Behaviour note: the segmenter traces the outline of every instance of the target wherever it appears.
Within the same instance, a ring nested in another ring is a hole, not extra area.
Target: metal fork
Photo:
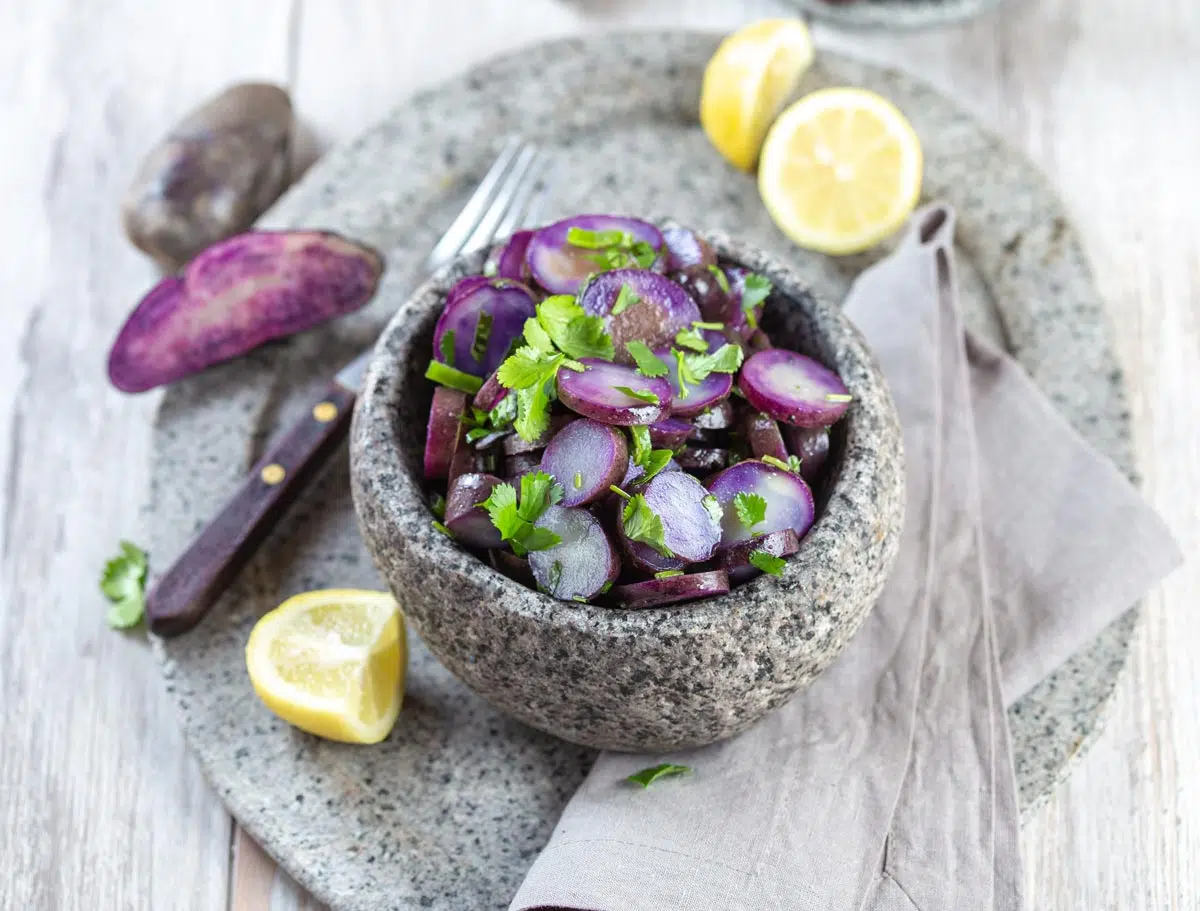
[[[146,598],[146,616],[150,630],[161,636],[176,636],[196,626],[288,508],[347,435],[353,405],[371,355],[370,348],[342,368],[311,407],[251,469],[239,489],[168,570],[157,579]],[[512,233],[518,226],[538,224],[549,190],[549,157],[531,143],[513,137],[504,144],[492,166],[424,263],[426,274],[437,270],[462,253],[472,252]]]

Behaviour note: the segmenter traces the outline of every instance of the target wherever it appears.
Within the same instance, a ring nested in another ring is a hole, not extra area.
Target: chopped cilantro
[[[612,387],[614,390],[622,393],[641,402],[655,405],[660,404],[660,399],[657,394],[646,390],[636,390],[628,386],[619,385]]]
[[[788,463],[770,455],[762,455],[761,461],[785,471],[797,473],[799,469],[799,459],[794,466],[789,463],[794,456],[790,457]]]
[[[660,779],[667,777],[688,774],[692,771],[690,767],[683,765],[664,763],[641,770],[629,776],[625,780],[633,784],[638,785],[644,789]]]
[[[654,574],[654,579],[665,579],[683,575],[684,574],[682,570],[666,570]]]
[[[691,328],[698,330],[711,330],[724,332],[725,324],[720,322],[709,322],[695,321],[691,323]]]
[[[723,520],[724,516],[724,512],[717,498],[710,494],[702,498],[701,504],[715,523],[719,525]]]
[[[454,536],[450,529],[440,521],[434,519],[431,523],[435,529],[447,537],[453,539]]]
[[[476,393],[484,383],[479,377],[460,371],[453,367],[439,361],[431,360],[426,370],[425,377],[441,385],[470,394]]]
[[[611,314],[614,316],[620,315],[629,307],[640,302],[641,298],[637,295],[627,283],[623,283],[611,310]]]
[[[779,557],[770,554],[765,551],[760,549],[752,552],[749,556],[750,563],[757,568],[766,573],[777,576],[781,576],[785,565],[785,560]]]
[[[148,560],[146,552],[128,541],[120,541],[120,554],[107,562],[101,575],[99,584],[102,592],[110,604],[106,614],[106,620],[109,626],[116,629],[127,629],[137,625],[143,619],[145,607],[145,583],[148,571]]]
[[[686,348],[699,353],[707,353],[709,349],[709,344],[699,332],[693,329],[688,330],[680,330],[675,337],[675,343],[681,347]]]
[[[848,394],[829,393],[825,395],[825,401],[833,403],[843,403],[852,401],[853,395]]]
[[[708,269],[713,275],[716,280],[718,285],[723,293],[727,294],[731,293],[731,288],[727,277],[722,269],[717,264],[709,264]]]
[[[471,357],[478,363],[482,363],[486,355],[487,349],[491,334],[493,322],[493,315],[486,310],[480,310],[475,329],[471,350]]]
[[[767,299],[773,288],[772,283],[764,276],[754,273],[746,275],[743,285],[742,307],[749,325],[752,329],[758,329],[757,316],[757,308]]]
[[[443,334],[439,348],[443,362],[451,367],[455,366],[455,330],[448,330]]]
[[[788,467],[791,472],[795,474],[801,474],[802,463],[800,458],[793,454],[789,454],[787,461]]]
[[[749,530],[765,520],[767,501],[761,495],[750,493],[740,492],[735,495],[733,502],[739,519],[745,528]]]
[[[526,320],[523,330],[523,336],[530,346],[546,354],[552,354],[556,353],[554,342],[538,320],[531,317]]]
[[[695,384],[701,382],[690,373],[684,352],[677,348],[670,349],[676,361],[676,373],[675,378],[680,400],[686,398],[689,394],[688,383]]]
[[[662,471],[669,462],[673,455],[670,450],[663,449],[657,450],[653,449],[648,428],[644,426],[630,426],[630,432],[634,447],[633,458],[634,464],[643,468],[643,473],[638,479],[638,483],[645,483]]]
[[[662,360],[653,353],[645,343],[639,340],[632,340],[626,343],[626,350],[634,359],[639,372],[648,377],[661,377],[669,374],[669,368]]]
[[[569,227],[567,233],[567,243],[578,248],[597,250],[632,243],[632,235],[618,230],[595,231],[578,227]]]
[[[629,539],[647,544],[663,556],[670,557],[674,554],[666,545],[664,539],[664,530],[661,518],[652,510],[642,494],[637,494],[628,500],[622,514],[622,524],[624,532]]]
[[[560,351],[573,358],[593,357],[609,360],[613,359],[614,351],[611,338],[604,330],[603,320],[599,317],[586,314],[571,295],[553,295],[537,306],[537,318],[543,329]]]
[[[434,493],[430,502],[430,508],[432,512],[437,519],[444,519],[446,504],[445,498],[439,493]]]
[[[691,378],[691,382],[697,383],[701,382],[714,372],[725,373],[735,373],[742,366],[744,354],[740,345],[726,344],[714,352],[707,354],[690,354],[685,356],[688,372]]]
[[[643,269],[651,268],[659,252],[647,242],[634,239],[632,234],[617,230],[595,231],[572,226],[567,233],[567,243],[573,247],[594,251],[588,257],[605,271],[613,269],[634,266]]]
[[[573,479],[573,487],[577,490],[582,489],[583,485],[583,477],[581,472],[576,472]]]
[[[487,511],[494,527],[500,532],[502,540],[509,542],[515,554],[522,556],[529,552],[554,546],[562,539],[549,529],[535,528],[534,524],[550,506],[562,500],[563,491],[552,476],[538,470],[522,476],[519,505],[516,489],[509,483],[496,484],[488,498],[481,504]]]

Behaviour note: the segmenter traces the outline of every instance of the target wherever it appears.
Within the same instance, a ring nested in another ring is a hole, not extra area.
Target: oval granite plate
[[[378,298],[363,312],[183,382],[168,390],[158,418],[152,488],[152,548],[156,565],[164,567],[235,486],[275,428],[294,417],[338,367],[371,341],[417,278],[415,269],[489,163],[501,138],[518,130],[547,144],[559,160],[552,216],[585,210],[660,214],[722,230],[776,253],[809,276],[816,293],[839,301],[862,262],[835,261],[796,250],[775,230],[759,202],[753,178],[732,171],[709,147],[695,121],[701,71],[719,39],[714,35],[666,32],[567,40],[522,50],[405,102],[379,125],[322,160],[265,220],[270,225],[336,229],[385,251],[389,264]],[[243,647],[255,619],[292,593],[311,588],[381,586],[355,528],[344,453],[300,501],[206,621],[186,637],[156,643],[168,687],[178,699],[188,738],[212,783],[233,814],[300,883],[337,909],[503,909],[593,756],[507,719],[464,689],[414,641],[406,703],[397,728],[384,744],[367,748],[324,742],[281,724],[257,702],[244,670]],[[1056,198],[1032,167],[943,97],[909,77],[824,53],[805,89],[832,82],[865,85],[893,99],[910,116],[927,149],[927,193],[957,206],[964,304],[973,327],[1004,343],[1081,432],[1132,474],[1129,418],[1105,314],[1075,236]],[[1026,810],[1042,802],[1095,731],[1125,659],[1137,615],[1132,611],[1009,711],[1021,798]]]
[[[978,15],[998,5],[1003,0],[844,0],[840,2],[825,0],[787,0],[793,5],[816,18],[822,19],[841,25],[857,28],[902,29],[916,29],[949,25]]]

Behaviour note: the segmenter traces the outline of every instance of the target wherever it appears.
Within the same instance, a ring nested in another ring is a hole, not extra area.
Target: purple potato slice
[[[750,354],[767,350],[774,347],[770,338],[764,330],[758,329],[751,334],[746,341],[746,347]]]
[[[731,461],[730,454],[726,449],[709,447],[687,446],[677,454],[677,459],[682,469],[700,476],[707,476],[726,467]]]
[[[526,453],[539,453],[544,450],[557,433],[572,422],[578,420],[575,414],[566,413],[550,415],[547,428],[544,432],[532,441],[526,441],[516,434],[511,434],[505,437],[502,444],[502,448],[505,454],[510,456]]]
[[[635,484],[645,473],[645,469],[630,459],[627,471],[619,486],[624,489],[629,489],[631,485]],[[676,459],[672,458],[667,463],[661,472],[678,471],[683,470]]]
[[[630,609],[641,609],[664,606],[729,593],[730,581],[725,571],[719,569],[702,572],[649,580],[618,586],[612,592],[614,600],[623,607]]]
[[[681,389],[678,376],[678,362],[669,348],[662,348],[654,352],[668,367],[668,375],[673,393],[673,401],[671,407],[671,415],[678,417],[693,417],[707,411],[731,394],[733,383],[733,374],[712,372],[698,385],[688,385],[686,391]]]
[[[612,426],[588,419],[573,421],[555,435],[543,453],[541,462],[542,470],[554,477],[563,488],[562,505],[570,507],[589,504],[609,493],[611,487],[622,480],[628,469],[628,444],[624,434]]]
[[[650,442],[654,448],[676,450],[683,446],[694,431],[694,427],[690,422],[676,418],[667,418],[649,425]]]
[[[773,348],[755,354],[744,363],[739,380],[739,386],[751,406],[777,420],[792,425],[809,427],[828,426],[840,419],[849,406],[851,398],[846,387],[835,373],[811,358],[788,350]]]
[[[457,540],[469,547],[484,549],[499,548],[504,546],[499,530],[494,526],[486,509],[480,505],[490,496],[494,487],[502,483],[501,479],[490,474],[470,472],[460,475],[450,483],[447,496],[444,523]]]
[[[669,345],[678,333],[700,319],[700,313],[694,302],[679,285],[663,275],[641,269],[617,269],[595,275],[581,290],[577,302],[587,314],[603,317],[606,330],[612,338],[617,362],[627,364],[635,363],[626,346],[629,341],[640,340],[652,349]],[[630,304],[620,313],[614,315],[612,311],[619,298],[623,286],[628,286],[639,300]]]
[[[505,244],[499,246],[492,250],[485,265],[485,274],[491,274],[497,277],[529,284],[531,277],[526,260],[527,249],[534,233],[533,231],[522,230],[514,233]]]
[[[510,483],[517,484],[522,476],[532,471],[540,470],[541,462],[541,452],[535,453],[525,453],[507,457],[504,462],[505,479]]]
[[[527,559],[523,557],[518,557],[510,551],[497,548],[489,551],[489,555],[493,568],[512,579],[530,588],[535,588],[536,584]]]
[[[468,443],[463,432],[460,436],[447,473],[447,483],[452,484],[461,474],[484,471],[487,466],[487,457],[475,447]]]
[[[724,430],[729,428],[734,424],[735,414],[733,403],[727,399],[715,404],[708,409],[698,414],[692,418],[693,425],[700,430]]]
[[[730,287],[725,314],[725,318],[721,321],[726,323],[727,329],[737,334],[744,339],[750,339],[758,330],[766,303],[765,299],[756,304],[753,309],[753,320],[744,306],[744,299],[746,279],[753,273],[739,266],[731,266],[723,269]]]
[[[558,371],[557,386],[559,399],[576,413],[603,423],[623,426],[648,425],[665,418],[671,406],[673,386],[664,378],[651,378],[643,376],[634,368],[597,359],[581,359],[586,369],[581,372],[565,368]],[[623,387],[656,397],[657,401],[643,401],[616,388]]]
[[[725,317],[730,307],[729,299],[715,271],[706,265],[692,265],[673,273],[672,277],[678,285],[684,289],[697,305],[704,321],[726,323]]]
[[[107,361],[109,380],[118,389],[132,394],[172,382],[246,353],[271,340],[292,335],[363,307],[374,296],[384,263],[377,251],[326,231],[251,231],[214,244],[194,259],[180,276],[165,277],[138,303],[115,339]]]
[[[513,341],[522,334],[526,319],[534,317],[536,310],[532,292],[522,284],[506,279],[490,279],[478,284],[473,277],[462,280],[448,295],[446,305],[436,324],[434,335],[434,358],[444,362],[443,345],[447,333],[453,332],[453,368],[480,377],[486,377],[495,372],[508,353]],[[459,290],[465,283],[473,283],[464,291]],[[480,343],[486,338],[486,344],[476,345],[478,332]]]
[[[759,412],[747,411],[743,416],[741,432],[755,458],[770,456],[786,463],[788,454],[779,426],[775,420]]]
[[[586,509],[551,505],[534,526],[552,531],[561,538],[559,543],[547,549],[531,552],[528,556],[529,564],[539,588],[553,597],[563,600],[589,600],[606,590],[619,576],[620,562],[610,540],[599,521]]]
[[[720,519],[715,502],[701,483],[690,475],[679,471],[664,471],[655,476],[639,489],[651,511],[661,519],[664,533],[663,542],[671,554],[689,563],[702,562],[711,558],[722,536]],[[629,541],[623,521],[618,524],[623,544]]]
[[[424,475],[427,480],[442,480],[448,478],[451,462],[459,447],[462,425],[462,418],[466,405],[466,394],[443,386],[435,386],[428,423],[424,456]]]
[[[813,524],[815,509],[811,490],[799,476],[760,461],[750,460],[731,466],[710,480],[707,486],[723,509],[721,547],[725,548],[759,535],[764,535],[790,528],[801,538]],[[741,521],[733,501],[738,493],[756,494],[765,500],[767,505],[764,519],[748,530]]]
[[[729,575],[732,584],[741,584],[763,573],[750,562],[750,554],[760,551],[775,557],[786,557],[798,552],[800,544],[799,538],[793,529],[789,528],[763,535],[731,546],[720,552],[720,560],[723,567]]]
[[[553,294],[576,294],[588,276],[604,268],[597,260],[597,250],[576,247],[568,243],[568,233],[572,227],[592,231],[616,231],[628,233],[636,241],[645,242],[657,251],[663,248],[663,238],[658,229],[647,222],[631,218],[607,215],[577,215],[536,230],[529,243],[526,254],[527,264],[536,283]]]
[[[801,460],[800,474],[811,487],[820,479],[824,467],[828,459],[830,448],[829,428],[825,427],[810,428],[785,426],[784,430],[790,452]]]
[[[717,257],[710,245],[689,229],[676,225],[662,229],[662,234],[666,249],[666,267],[669,272],[673,272],[696,266],[706,267],[717,263]]]
[[[492,372],[475,395],[473,402],[474,407],[486,411],[490,411],[494,408],[508,395],[509,391],[499,381],[497,372]]]

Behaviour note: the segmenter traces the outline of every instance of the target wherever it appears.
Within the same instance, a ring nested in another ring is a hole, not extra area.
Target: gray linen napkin
[[[599,911],[843,911],[1017,910],[1021,907],[1017,804],[1004,707],[1061,663],[1179,563],[1179,553],[1166,528],[1112,465],[1080,439],[1007,356],[962,331],[953,276],[951,210],[935,205],[918,212],[896,253],[859,276],[845,310],[864,332],[888,378],[904,427],[909,505],[897,563],[879,602],[838,661],[807,689],[749,731],[723,744],[666,756],[600,755],[511,904],[513,911],[550,907]],[[690,765],[694,773],[641,791],[623,784],[623,777],[662,760]]]

